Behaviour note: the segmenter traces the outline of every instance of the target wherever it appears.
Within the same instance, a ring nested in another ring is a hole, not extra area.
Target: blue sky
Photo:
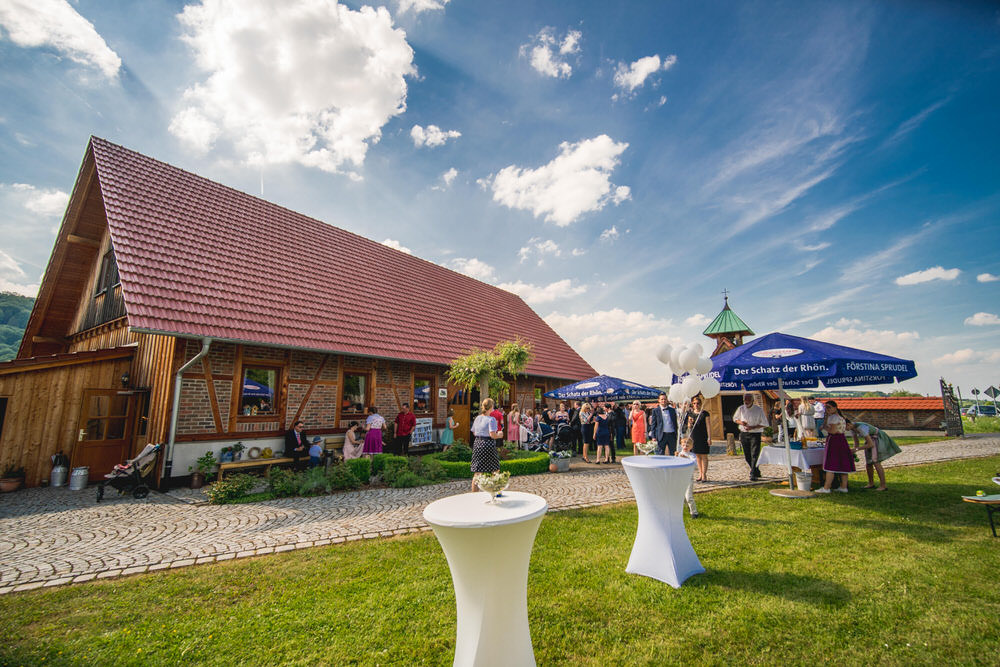
[[[729,289],[731,306],[759,335],[778,330],[915,359],[920,375],[904,387],[934,394],[941,375],[964,390],[1000,383],[1000,11],[989,2],[650,2],[646,3],[393,0],[383,8],[324,0],[163,2],[17,1],[0,5],[0,290],[36,291],[87,142],[94,134],[299,211],[518,293],[599,371],[662,385],[667,375],[654,356],[659,345],[693,343],[722,306],[722,289]]]

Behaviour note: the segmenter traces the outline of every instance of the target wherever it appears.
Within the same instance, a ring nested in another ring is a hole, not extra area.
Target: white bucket
[[[77,491],[85,489],[89,481],[89,467],[85,466],[73,468],[70,477],[69,490],[73,491]]]
[[[812,472],[795,472],[796,486],[801,491],[811,491],[812,476]]]

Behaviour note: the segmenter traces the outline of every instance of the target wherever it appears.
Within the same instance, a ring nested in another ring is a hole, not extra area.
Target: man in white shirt
[[[821,401],[810,397],[810,400],[813,401],[814,414],[814,418],[816,425],[816,431],[817,437],[823,437],[824,435],[822,429],[825,418],[825,410],[826,412],[825,404]]]
[[[754,404],[754,395],[746,392],[743,403],[734,414],[733,420],[739,427],[740,439],[745,459],[750,468],[750,481],[756,481],[762,474],[757,466],[757,462],[759,458],[761,445],[761,437],[763,430],[768,424],[768,419],[762,407]]]

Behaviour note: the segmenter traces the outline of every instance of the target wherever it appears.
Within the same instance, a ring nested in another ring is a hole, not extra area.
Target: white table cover
[[[825,449],[821,447],[790,451],[791,465],[807,472],[812,465],[822,465]],[[786,466],[785,448],[776,446],[764,446],[761,451],[757,464],[772,464]]]
[[[684,494],[691,477],[695,461],[680,457],[658,456],[630,456],[622,459],[622,464],[635,494],[638,512],[638,528],[626,572],[650,577],[678,588],[689,576],[705,572],[690,542],[683,523]]]
[[[457,624],[454,666],[535,666],[527,613],[527,581],[530,556],[537,529],[547,509],[546,499],[527,493],[505,491],[497,504],[486,503],[490,496],[485,492],[456,495],[433,502],[423,512],[424,519],[430,524],[445,553],[451,572],[456,596]]]

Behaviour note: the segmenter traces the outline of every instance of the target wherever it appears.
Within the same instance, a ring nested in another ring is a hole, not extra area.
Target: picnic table
[[[989,521],[993,536],[997,538],[997,533],[993,517],[994,513],[1000,511],[1000,494],[991,494],[993,495],[975,496],[961,496],[965,502],[982,505],[986,507]]]

